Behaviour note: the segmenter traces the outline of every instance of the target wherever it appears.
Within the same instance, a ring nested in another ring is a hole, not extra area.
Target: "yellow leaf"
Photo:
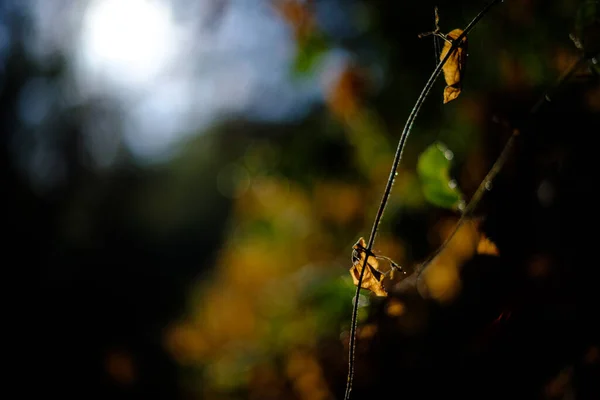
[[[422,281],[418,291],[425,297],[431,297],[442,303],[448,303],[455,299],[460,291],[462,284],[460,277],[460,267],[454,254],[447,252],[443,252],[435,258],[424,272]]]
[[[482,230],[483,219],[479,218],[472,221],[473,225],[475,229],[478,234],[478,241],[476,251],[476,253],[482,255],[499,256],[499,251],[495,243],[490,240],[485,234]]]
[[[450,56],[444,65],[443,68],[444,77],[447,85],[444,91],[444,104],[456,99],[461,92],[462,84],[461,80],[464,75],[467,55],[467,36],[463,37],[459,46]],[[454,29],[446,35],[447,41],[446,40],[440,55],[440,60],[443,60],[452,47],[452,41],[456,40],[463,32],[461,29]]]
[[[498,256],[500,253],[495,243],[488,238],[482,229],[483,218],[474,218],[464,222],[459,228],[445,250],[454,253],[457,258],[463,261],[472,258],[475,254],[484,255],[489,255]],[[446,239],[451,232],[455,229],[456,219],[450,218],[441,222],[438,229],[442,240]]]
[[[482,229],[483,218],[470,219],[463,222],[455,233],[456,219],[448,219],[440,222],[437,229],[443,241],[454,231],[452,238],[447,242],[439,253],[427,266],[423,273],[423,278],[419,284],[418,289],[421,294],[426,297],[431,297],[441,302],[449,302],[455,299],[460,290],[462,285],[460,271],[465,262],[477,255],[484,255],[499,256],[499,251],[497,247],[485,234]]]
[[[382,282],[385,277],[384,273],[378,270],[378,261],[374,255],[369,255],[366,267],[361,284],[361,288],[369,290],[379,297],[386,297],[387,293]],[[360,276],[365,260],[366,254],[366,244],[362,236],[353,247],[352,259],[353,265],[350,269],[354,284],[358,286]]]
[[[499,251],[496,245],[490,239],[486,237],[484,233],[481,233],[480,236],[479,242],[477,248],[477,253],[483,255],[490,255],[497,256],[499,255]]]

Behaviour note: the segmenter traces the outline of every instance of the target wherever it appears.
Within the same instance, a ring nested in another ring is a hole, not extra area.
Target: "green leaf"
[[[294,73],[301,76],[310,73],[314,67],[329,48],[327,41],[323,35],[315,32],[303,39],[299,40],[297,50],[296,56],[293,67]]]
[[[427,148],[419,157],[417,166],[417,170],[421,183],[424,196],[431,203],[440,207],[458,210],[463,202],[463,196],[456,183],[450,176],[451,161],[454,155],[443,143],[437,142]]]

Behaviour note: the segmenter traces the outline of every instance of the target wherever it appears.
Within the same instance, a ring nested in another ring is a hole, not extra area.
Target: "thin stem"
[[[403,268],[390,258],[386,256],[376,255],[376,259],[380,260],[384,260],[388,262],[390,264],[391,268],[398,270],[400,272],[406,273],[405,272],[403,269]]]
[[[503,167],[513,146],[516,139],[519,135],[520,129],[513,129],[510,137],[506,143],[502,151],[468,203],[453,230],[439,248],[423,263],[415,270],[417,277],[428,267],[435,257],[441,253],[448,245],[457,232],[463,224],[471,215],[483,196],[489,186]],[[529,118],[534,116],[546,102],[550,102],[555,93],[563,86],[582,65],[590,60],[582,55],[576,62],[563,72],[554,85],[543,93],[539,99],[529,111]]]
[[[401,135],[395,155],[393,163],[384,193],[377,213],[373,225],[368,243],[367,250],[371,250],[384,212],[388,202],[395,179],[396,174],[402,155],[406,141],[410,133],[415,120],[435,81],[441,72],[443,67],[452,54],[461,44],[462,40],[474,27],[477,22],[488,12],[490,8],[502,0],[493,0],[470,22],[461,34],[454,40],[450,50],[437,66],[430,77],[425,86],[409,116]]]
[[[409,116],[401,135],[395,154],[391,170],[381,202],[374,221],[366,251],[366,255],[357,284],[356,294],[355,294],[351,324],[351,328],[349,344],[349,368],[346,389],[344,399],[349,400],[353,382],[354,373],[357,320],[359,298],[362,282],[367,264],[368,257],[373,254],[371,252],[381,220],[389,199],[405,144],[414,123],[416,117],[441,71],[443,67],[452,54],[461,44],[462,40],[474,27],[479,20],[496,4],[503,0],[492,0],[481,10],[467,26],[459,37],[454,40],[451,48],[436,67],[427,82]]]

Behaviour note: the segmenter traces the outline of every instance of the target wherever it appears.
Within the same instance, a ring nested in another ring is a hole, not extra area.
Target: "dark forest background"
[[[105,95],[67,103],[60,84],[74,75],[70,55],[55,49],[40,59],[30,45],[36,33],[35,2],[2,1],[0,16],[0,113],[2,179],[5,218],[3,269],[20,277],[7,279],[8,306],[16,316],[9,329],[25,341],[18,370],[27,378],[18,396],[36,391],[68,398],[260,399],[340,399],[346,382],[349,326],[355,288],[349,275],[351,248],[359,237],[368,236],[403,124],[435,64],[433,38],[418,39],[416,34],[433,29],[433,8],[438,5],[442,32],[465,26],[484,5],[480,1],[394,2],[370,0],[257,1],[270,18],[283,20],[294,56],[288,64],[290,82],[318,81],[333,76],[304,114],[294,119],[256,118],[243,112],[227,114],[209,125],[183,133],[175,152],[156,162],[135,154],[122,137],[126,106]],[[441,396],[471,398],[600,399],[597,263],[595,257],[596,169],[597,148],[592,144],[600,129],[600,90],[597,67],[582,68],[532,119],[527,114],[539,97],[580,55],[569,36],[585,26],[598,26],[597,2],[506,0],[486,15],[469,36],[469,55],[463,90],[457,101],[442,105],[443,79],[437,82],[414,126],[374,251],[390,256],[410,271],[436,248],[458,214],[431,204],[423,196],[415,166],[420,153],[439,140],[454,152],[452,174],[468,200],[511,134],[494,121],[501,119],[522,130],[512,155],[475,213],[484,218],[483,229],[500,250],[497,257],[475,255],[451,275],[438,276],[442,291],[453,295],[425,299],[390,282],[390,296],[381,300],[366,293],[360,310],[354,398],[432,398]],[[238,0],[213,0],[212,13],[186,16],[204,21],[200,25],[217,33]],[[117,146],[112,161],[97,167],[91,133],[113,137]],[[41,95],[47,96],[46,112],[33,123],[25,111],[36,108]],[[24,93],[33,79],[44,79],[48,91],[27,97]],[[322,61],[340,49],[348,55],[335,69]],[[260,89],[254,108],[273,107],[261,100],[269,95]],[[62,23],[53,13],[47,21],[58,30]],[[173,2],[183,16],[189,2]],[[190,54],[189,66],[207,62]]]

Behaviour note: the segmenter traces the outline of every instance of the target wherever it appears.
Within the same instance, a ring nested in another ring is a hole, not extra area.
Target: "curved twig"
[[[366,255],[358,281],[354,302],[352,315],[349,348],[349,366],[348,375],[344,399],[349,400],[354,376],[354,368],[358,306],[360,291],[366,267],[366,262],[370,255],[381,220],[389,199],[406,141],[409,135],[417,115],[421,108],[443,67],[452,54],[457,50],[461,43],[463,38],[473,29],[476,24],[493,6],[502,0],[492,0],[476,15],[463,31],[463,33],[453,41],[451,48],[445,56],[436,67],[424,87],[413,108],[410,113],[398,143],[389,177],[386,186],[379,208],[374,221],[366,250]]]

